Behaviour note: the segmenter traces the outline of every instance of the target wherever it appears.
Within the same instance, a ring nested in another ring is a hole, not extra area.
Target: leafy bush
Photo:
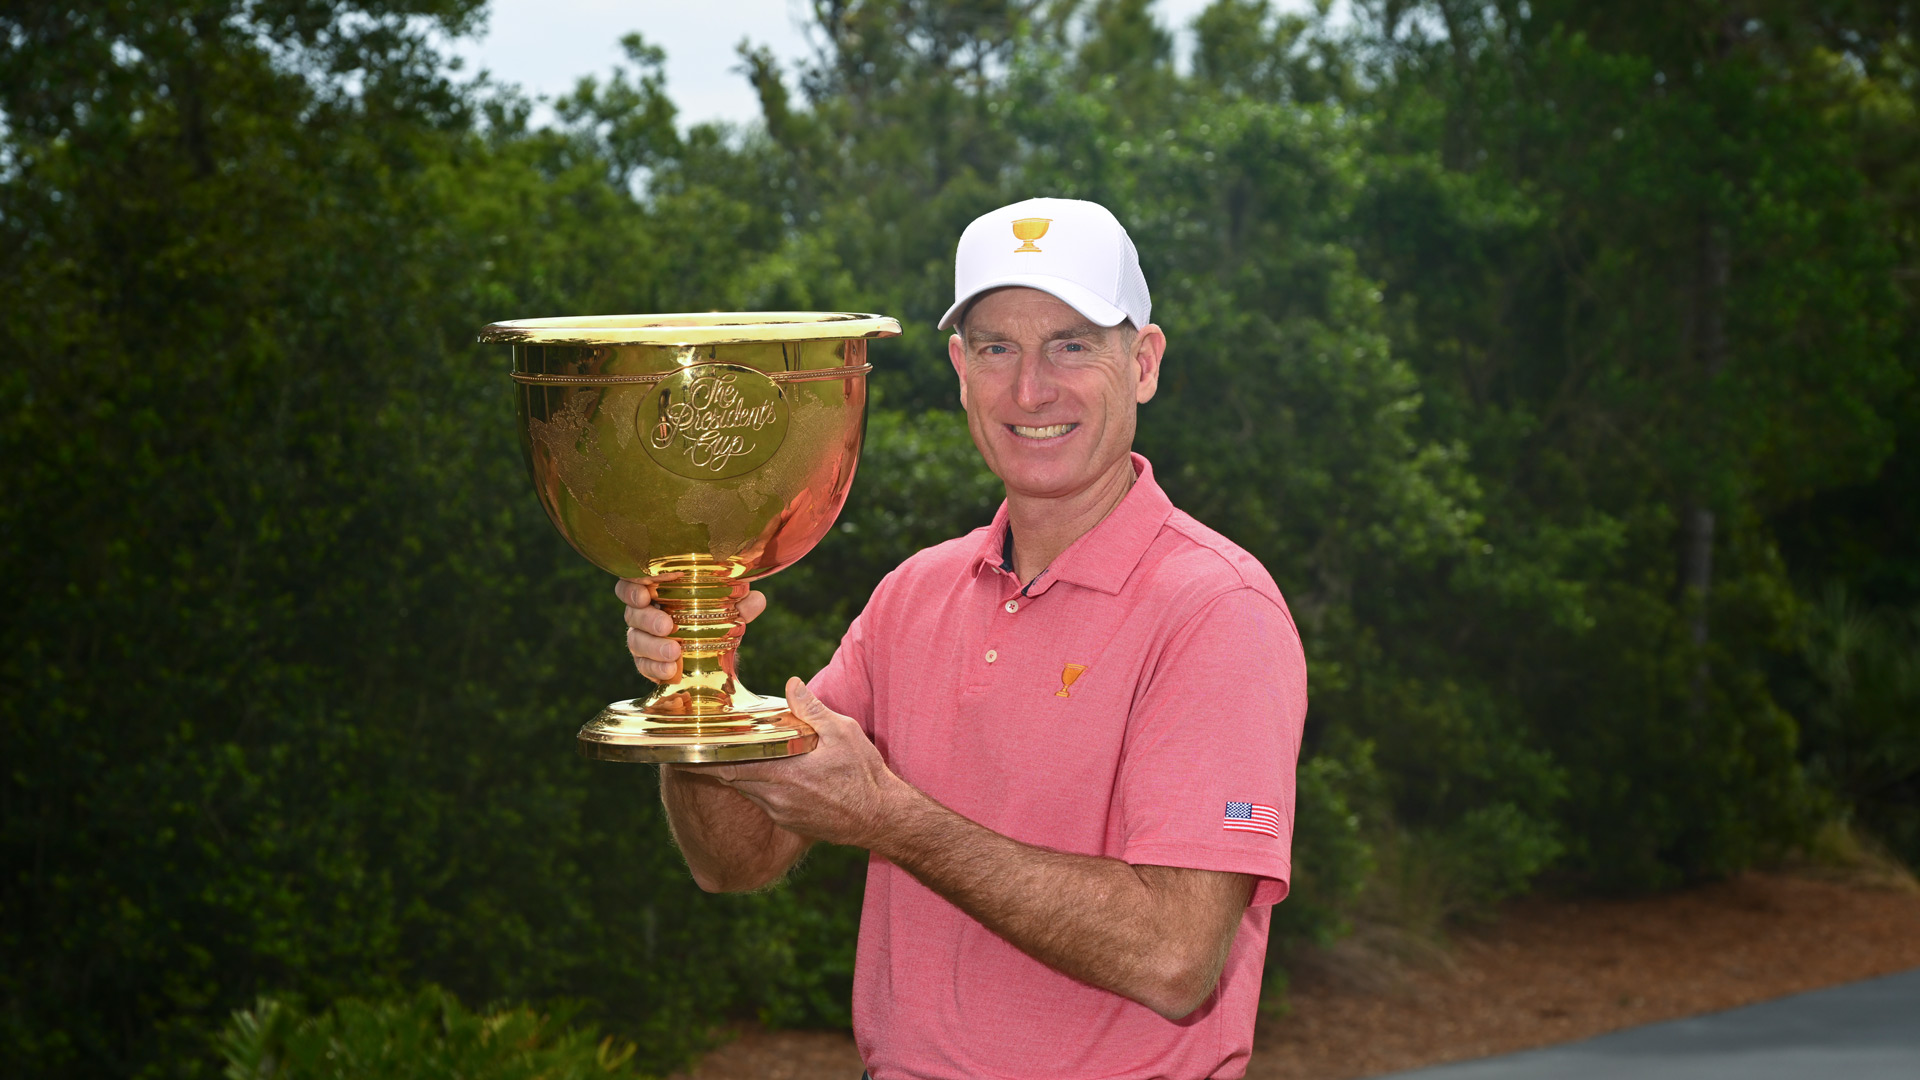
[[[1889,846],[1909,866],[1920,866],[1920,611],[1864,607],[1839,588],[1830,588],[1806,611],[1799,664],[1788,679],[1786,693],[1802,720],[1802,752],[1812,779],[1837,798],[1848,817]]]
[[[1284,949],[1295,944],[1328,945],[1348,930],[1352,904],[1376,869],[1376,852],[1366,835],[1378,831],[1379,822],[1365,819],[1381,812],[1380,779],[1373,763],[1371,745],[1362,743],[1347,748],[1347,754],[1318,753],[1301,764],[1297,776],[1295,832],[1293,838],[1293,869],[1288,898],[1274,910],[1268,967],[1271,975],[1284,959]]]
[[[571,1027],[567,1012],[540,1013],[526,1007],[504,1007],[481,1013],[469,1012],[451,993],[430,984],[409,997],[375,1000],[345,999],[312,1016],[287,1001],[263,996],[249,1009],[236,1011],[216,1040],[228,1080],[593,1080],[638,1076],[632,1066],[634,1048],[611,1037],[597,1038],[591,1027]]]

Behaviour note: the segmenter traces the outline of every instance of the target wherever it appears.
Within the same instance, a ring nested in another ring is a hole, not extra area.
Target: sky
[[[515,83],[531,95],[550,97],[569,91],[581,75],[604,75],[623,58],[618,39],[634,29],[667,53],[666,73],[669,91],[683,125],[713,120],[744,122],[758,118],[758,102],[744,76],[736,72],[735,46],[744,38],[769,48],[787,65],[812,52],[803,27],[808,0],[492,0],[487,32],[479,40],[460,43],[454,50],[467,60],[469,71],[485,67],[498,81]],[[1164,26],[1181,31],[1209,0],[1157,0],[1156,13]],[[1191,35],[1180,34],[1177,55],[1183,55]]]

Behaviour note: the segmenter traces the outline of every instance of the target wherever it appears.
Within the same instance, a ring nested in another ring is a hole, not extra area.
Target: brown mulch
[[[849,1033],[813,1031],[768,1031],[747,1027],[732,1041],[707,1055],[693,1070],[690,1080],[859,1080],[864,1068]],[[686,1080],[685,1074],[676,1074],[669,1080]]]
[[[1248,1080],[1342,1080],[1585,1038],[1616,1029],[1726,1009],[1809,990],[1920,967],[1920,895],[1910,884],[1869,884],[1758,872],[1725,882],[1660,896],[1615,900],[1533,898],[1509,905],[1489,927],[1457,931],[1444,950],[1362,933],[1334,948],[1297,957],[1286,1013],[1262,1016]],[[849,1036],[839,1033],[747,1030],[700,1062],[689,1080],[857,1080],[862,1068]]]
[[[1605,901],[1531,899],[1510,905],[1496,923],[1476,932],[1457,932],[1441,963],[1405,965],[1400,971],[1353,977],[1364,962],[1342,967],[1340,946],[1297,967],[1288,1015],[1261,1026],[1247,1077],[1262,1080],[1341,1080],[1576,1040],[1627,1027],[1717,1011],[1920,966],[1920,896],[1910,888],[1872,887],[1779,874],[1748,874],[1733,880],[1661,896]]]

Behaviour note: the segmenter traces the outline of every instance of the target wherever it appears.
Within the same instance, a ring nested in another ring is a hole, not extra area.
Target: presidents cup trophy
[[[893,318],[846,313],[763,312],[557,318],[494,323],[483,330],[480,341],[512,344],[523,444],[538,497],[558,531],[587,559],[613,575],[655,580],[657,602],[674,620],[683,673],[645,697],[610,704],[578,732],[582,756],[624,762],[708,762],[782,757],[811,751],[818,736],[778,698],[752,694],[736,678],[736,653],[743,631],[737,604],[754,581],[794,564],[826,534],[845,502],[863,439],[867,339],[900,333]]]

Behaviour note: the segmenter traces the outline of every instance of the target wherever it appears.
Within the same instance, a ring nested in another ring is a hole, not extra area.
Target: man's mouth
[[[1075,429],[1079,425],[1072,423],[1065,423],[1039,427],[1016,425],[1009,425],[1010,429],[1019,437],[1029,439],[1047,439],[1061,436]]]

